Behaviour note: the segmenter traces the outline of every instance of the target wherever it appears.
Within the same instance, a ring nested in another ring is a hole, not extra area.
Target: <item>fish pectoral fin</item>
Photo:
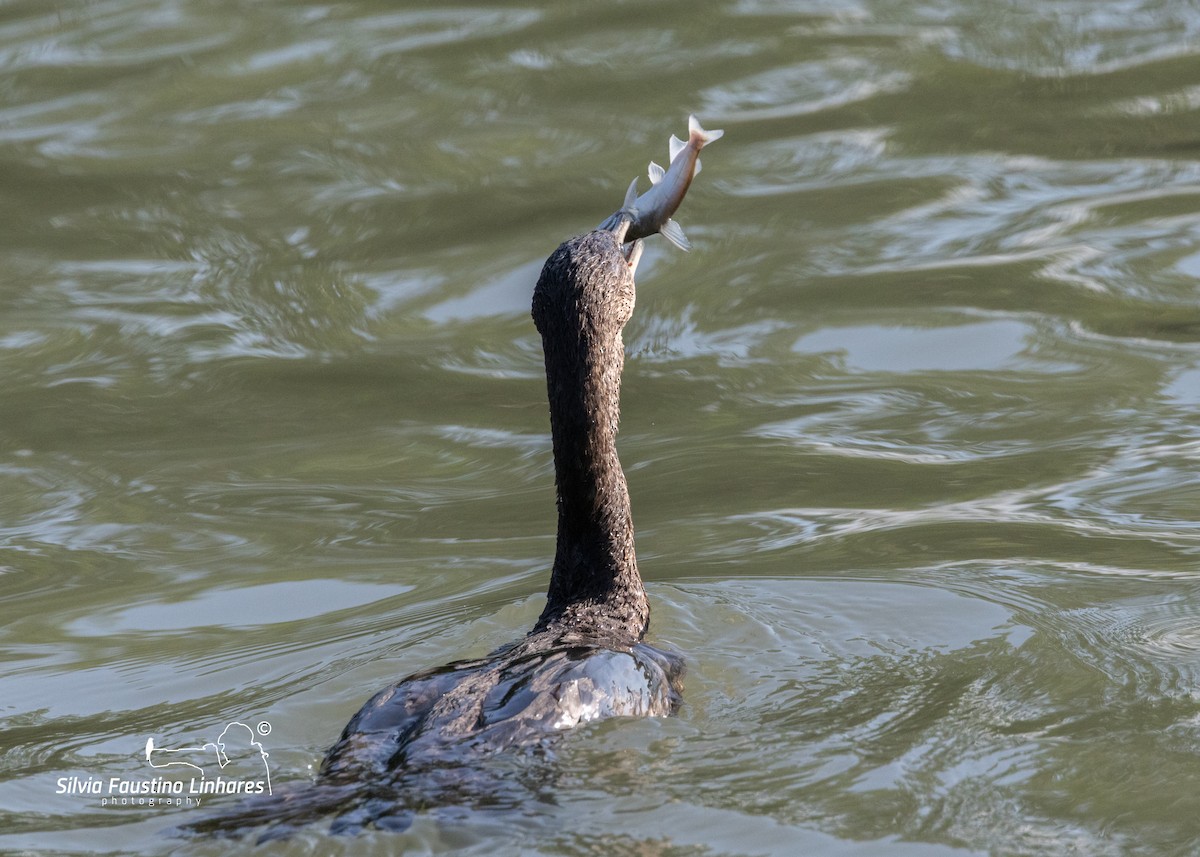
[[[648,175],[652,184],[653,185],[657,185],[663,178],[665,174],[665,169],[655,162],[651,161],[648,168]]]
[[[685,251],[690,250],[691,245],[679,224],[672,219],[667,219],[662,225],[659,230],[660,234],[674,245]]]
[[[672,135],[669,142],[669,160],[673,162],[676,156],[688,145],[674,135]]]
[[[635,176],[627,190],[622,207],[625,210],[633,211],[637,196],[637,177]]]

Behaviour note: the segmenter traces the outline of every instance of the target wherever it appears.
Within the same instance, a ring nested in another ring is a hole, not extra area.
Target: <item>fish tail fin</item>
[[[724,130],[714,130],[708,131],[704,130],[694,115],[689,115],[689,119],[688,126],[690,139],[699,139],[701,148],[706,145],[719,139],[723,136]]]

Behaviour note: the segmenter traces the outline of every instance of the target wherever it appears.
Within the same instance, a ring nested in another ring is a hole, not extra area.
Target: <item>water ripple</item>
[[[740,123],[800,116],[844,106],[882,94],[902,91],[910,79],[908,75],[898,71],[887,71],[863,58],[845,57],[837,59],[807,62],[788,67],[777,68],[734,83],[712,88],[702,93],[704,114],[716,116],[721,122]]]

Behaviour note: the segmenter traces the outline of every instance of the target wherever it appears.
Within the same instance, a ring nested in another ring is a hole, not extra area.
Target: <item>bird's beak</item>
[[[643,250],[643,239],[638,239],[633,242],[623,249],[631,275],[635,273],[639,261]]]

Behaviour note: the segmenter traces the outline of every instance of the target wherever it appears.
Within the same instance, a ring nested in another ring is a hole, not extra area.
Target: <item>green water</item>
[[[602,221],[692,113],[724,132],[678,216],[695,249],[649,240],[626,342],[621,448],[654,615],[651,635],[688,655],[687,703],[677,718],[591,725],[565,737],[553,766],[555,799],[512,812],[423,813],[408,833],[329,838],[319,826],[253,853],[655,855],[1188,855],[1200,849],[1200,7],[1156,0],[763,2],[476,5],[194,0],[0,2],[0,853],[223,853],[252,847],[165,837],[200,809],[102,806],[98,795],[56,793],[59,779],[146,778],[145,743],[181,748],[211,740],[231,721],[262,725],[274,784],[304,782],[352,713],[375,691],[408,672],[485,652],[522,634],[539,613],[554,543],[553,479],[540,345],[527,311],[539,265],[559,242]]]

